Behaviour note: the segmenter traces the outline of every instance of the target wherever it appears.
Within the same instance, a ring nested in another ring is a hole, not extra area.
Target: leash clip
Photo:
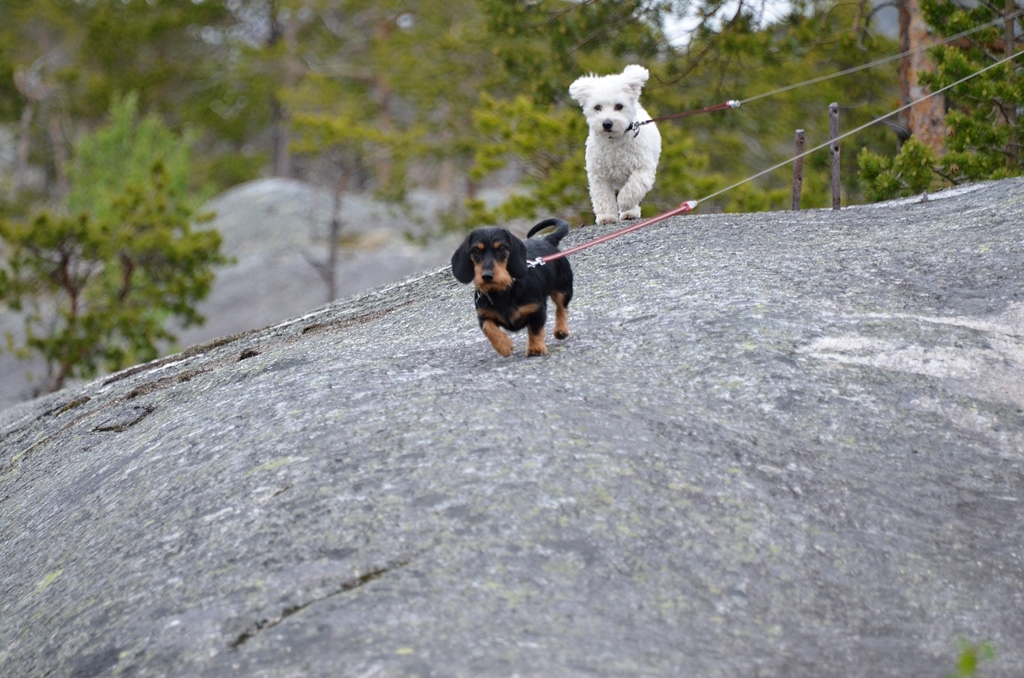
[[[631,130],[635,130],[633,136],[635,139],[639,134],[641,125],[646,124],[636,121],[632,121],[625,131],[627,132]]]
[[[543,266],[545,263],[543,257],[539,257],[533,260],[527,260],[527,265],[529,268],[533,268],[537,266]]]
[[[729,108],[731,109],[735,109],[740,107],[741,105],[741,101],[737,100],[730,100],[726,102]]]

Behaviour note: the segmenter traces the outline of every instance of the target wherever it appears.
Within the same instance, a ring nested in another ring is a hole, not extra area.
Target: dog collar
[[[648,123],[653,122],[653,120],[648,120],[643,122],[635,121],[631,122],[629,126],[628,125],[624,131],[624,133],[634,130],[633,138],[636,138],[640,132],[641,126]]]
[[[474,289],[474,302],[477,303],[482,299],[486,299],[488,304],[494,306],[494,301],[489,294],[478,289]],[[509,293],[514,289],[518,282],[518,279],[513,278],[511,284],[506,288],[498,292],[499,295],[504,295]]]

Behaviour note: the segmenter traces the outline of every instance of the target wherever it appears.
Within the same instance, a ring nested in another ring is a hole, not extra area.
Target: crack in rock
[[[155,405],[148,404],[140,406],[134,406],[120,410],[92,430],[95,432],[122,432],[133,426],[156,410]]]
[[[347,580],[335,589],[321,596],[305,602],[286,607],[276,617],[260,619],[248,627],[227,645],[230,650],[236,650],[252,638],[261,632],[273,628],[291,616],[300,612],[315,604],[358,588],[375,580],[387,573],[407,565],[409,561],[396,561],[368,571],[361,575]]]

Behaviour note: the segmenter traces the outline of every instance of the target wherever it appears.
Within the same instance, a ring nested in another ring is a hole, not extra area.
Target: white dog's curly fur
[[[661,137],[654,123],[641,126],[637,135],[627,128],[633,123],[651,119],[638,101],[642,89],[649,77],[649,71],[640,65],[629,65],[619,74],[604,76],[591,75],[580,77],[569,88],[569,95],[580,104],[587,120],[589,132],[586,144],[586,165],[590,194],[597,224],[606,224],[629,219],[638,219],[641,214],[639,203],[653,186],[661,150]]]

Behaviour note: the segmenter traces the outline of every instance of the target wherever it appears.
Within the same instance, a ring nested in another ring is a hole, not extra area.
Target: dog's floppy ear
[[[509,235],[510,247],[510,252],[507,264],[507,269],[510,275],[515,279],[520,279],[526,276],[528,271],[526,246],[521,240],[510,233]]]
[[[572,83],[569,88],[570,97],[580,104],[581,106],[585,106],[585,102],[588,97],[591,83],[593,80],[593,76],[582,76]]]
[[[644,85],[649,78],[649,71],[641,65],[627,65],[621,74],[625,80],[627,85],[635,96],[639,96]]]
[[[470,236],[467,237],[453,255],[451,261],[452,272],[455,278],[461,283],[465,284],[471,282],[475,276],[475,269],[472,261],[469,255],[470,240]]]

